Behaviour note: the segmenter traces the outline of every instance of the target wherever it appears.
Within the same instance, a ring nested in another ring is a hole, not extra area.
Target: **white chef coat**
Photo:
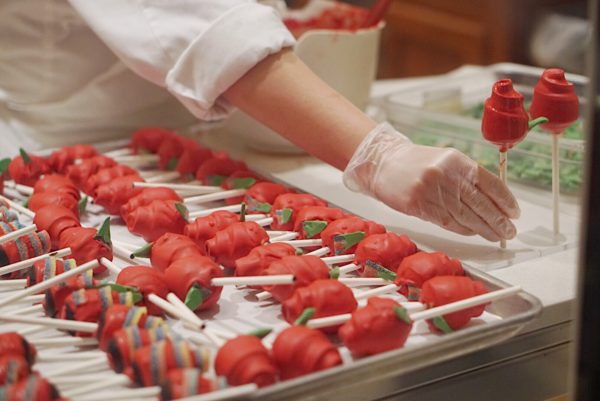
[[[19,145],[29,148],[106,140],[129,133],[137,127],[151,125],[177,128],[192,124],[196,119],[213,120],[225,117],[232,107],[221,97],[223,92],[266,56],[294,44],[294,40],[273,8],[248,0],[1,0],[0,5],[0,156],[14,155]]]

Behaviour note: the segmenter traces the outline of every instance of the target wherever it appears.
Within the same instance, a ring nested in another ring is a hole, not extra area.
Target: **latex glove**
[[[455,149],[430,147],[413,144],[407,137],[399,133],[389,123],[382,123],[370,132],[357,149],[344,172],[344,183],[349,189],[375,197],[396,210],[432,222],[452,231],[465,235],[473,235],[478,234],[491,241],[513,238],[516,234],[516,228],[510,220],[520,217],[520,209],[514,197],[505,185],[494,175],[460,152]]]

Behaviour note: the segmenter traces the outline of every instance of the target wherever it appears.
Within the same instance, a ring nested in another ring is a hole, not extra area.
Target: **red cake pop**
[[[304,326],[293,326],[284,330],[277,336],[272,349],[273,359],[279,371],[279,375],[282,380],[286,380],[334,367],[342,364],[342,360],[337,348],[322,332],[308,328]]]
[[[99,153],[92,145],[78,144],[76,145],[63,147],[63,148],[52,153],[48,159],[48,163],[52,169],[54,171],[61,174],[65,174],[69,166],[74,164],[76,160],[84,160],[95,156]]]
[[[116,279],[117,284],[133,288],[142,294],[143,299],[138,305],[147,307],[150,314],[159,316],[163,314],[163,310],[152,303],[147,301],[147,298],[151,293],[165,299],[169,291],[164,275],[160,270],[149,268],[145,266],[127,266],[120,271]]]
[[[480,282],[465,276],[436,276],[425,282],[423,285],[419,301],[424,304],[427,308],[431,308],[447,304],[487,293],[485,286]],[[447,333],[464,327],[472,318],[480,316],[484,312],[486,304],[483,304],[444,315],[427,321],[429,328],[434,332],[442,332]]]
[[[424,252],[418,252],[404,259],[397,270],[397,275],[394,283],[400,287],[399,292],[406,296],[411,300],[417,300],[424,282],[432,278],[438,276],[463,276],[465,273],[459,260],[449,258],[446,254],[439,252],[430,253]]]
[[[139,207],[131,212],[125,217],[125,221],[130,232],[142,236],[145,240],[150,242],[156,240],[166,233],[173,233],[180,234],[184,232],[184,228],[187,224],[187,210],[182,203],[172,200],[153,200],[150,204]]]
[[[11,178],[18,184],[22,184],[28,186],[33,186],[39,180],[40,176],[52,172],[45,159],[34,155],[30,155],[22,149],[20,149],[20,156],[15,157],[10,163],[8,167],[8,171]]]
[[[23,356],[19,355],[0,355],[0,386],[16,383],[28,377],[31,373],[31,366]]]
[[[265,271],[267,275],[292,274],[296,277],[293,285],[277,285],[263,286],[264,290],[270,292],[275,299],[281,302],[291,297],[298,288],[306,286],[316,280],[329,278],[329,269],[325,263],[318,257],[310,255],[305,256],[290,256],[284,257],[280,260],[272,262]]]
[[[383,225],[370,221],[366,221],[354,216],[343,218],[331,222],[321,233],[321,238],[323,241],[323,246],[329,247],[332,251],[331,253],[337,255],[354,253],[359,242],[370,235],[377,234],[382,234],[386,232],[385,228]]]
[[[348,313],[354,312],[358,305],[351,289],[337,280],[327,279],[316,280],[304,287],[296,289],[291,297],[282,302],[282,313],[285,320],[292,324],[299,318],[304,310],[308,308],[314,308],[315,312],[312,318],[318,318]],[[335,333],[339,326],[329,326],[322,330],[327,333]]]
[[[124,165],[116,165],[116,166],[99,169],[95,174],[89,177],[83,186],[83,191],[87,194],[93,196],[95,192],[98,187],[104,184],[109,183],[116,178],[131,175],[137,175],[137,171],[132,168]]]
[[[168,331],[168,325],[159,326],[153,329],[143,329],[134,324],[115,331],[108,339],[105,348],[100,348],[106,351],[112,369],[119,373],[127,372],[128,376],[133,373],[129,370],[136,350],[167,339]]]
[[[205,248],[205,242],[214,237],[217,232],[224,229],[232,224],[240,221],[240,215],[227,211],[221,210],[213,212],[207,216],[199,217],[194,220],[194,222],[187,224],[183,232],[186,236],[192,239],[197,245],[203,249]]]
[[[60,237],[62,233],[68,229],[81,227],[78,219],[75,213],[68,209],[59,205],[46,205],[37,210],[33,220],[39,230],[47,231],[50,237],[52,249],[59,249],[60,243]]]
[[[257,174],[251,171],[245,169],[243,170],[238,170],[234,172],[229,176],[221,182],[221,187],[227,190],[236,189],[249,189],[256,184],[262,181],[262,178]],[[225,204],[231,205],[238,204],[244,202],[245,195],[225,199]]]
[[[175,134],[173,132],[162,128],[154,127],[146,127],[140,129],[133,133],[129,147],[134,154],[143,153],[156,153],[165,137],[173,135]]]
[[[92,260],[99,260],[103,257],[112,260],[113,256],[110,239],[110,234],[109,219],[107,218],[100,229],[81,227],[77,227],[65,229],[60,235],[59,242],[59,248],[71,247],[71,255],[76,260],[78,265],[83,264]],[[106,271],[106,267],[100,263],[94,270],[94,274],[99,274]]]
[[[299,233],[299,239],[304,239],[317,237],[326,227],[331,222],[348,216],[340,209],[323,206],[308,206],[299,210],[296,217],[293,229],[293,231]]]
[[[205,161],[201,164],[196,172],[196,179],[205,185],[219,186],[225,179],[236,171],[241,170],[247,170],[246,164],[240,161],[236,161],[226,157],[215,156]]]
[[[201,146],[196,142],[190,139],[185,138],[183,141],[184,145],[183,151],[177,161],[174,169],[182,175],[189,175],[194,176],[199,166],[205,161],[213,157],[213,153],[208,149]]]
[[[205,256],[195,256],[178,259],[171,263],[165,273],[165,281],[169,291],[175,293],[180,299],[185,300],[186,305],[193,311],[199,311],[211,308],[216,304],[222,291],[222,286],[212,286],[211,280],[216,277],[223,277],[224,275],[218,265],[209,258]]]
[[[141,207],[148,205],[156,200],[171,200],[181,202],[184,200],[173,190],[165,187],[157,187],[155,188],[144,188],[136,195],[131,198],[121,207],[120,214],[124,219],[132,212]]]
[[[165,333],[168,328],[165,321],[160,317],[149,315],[146,307],[140,307],[121,304],[113,304],[106,309],[100,316],[98,322],[98,328],[96,334],[99,344],[101,350],[106,350],[111,339],[114,337],[113,334],[123,329],[134,327],[146,330],[153,330],[164,327]]]
[[[207,349],[193,347],[188,343],[184,341],[174,341],[167,338],[164,340],[139,349],[135,352],[131,366],[132,372],[131,377],[134,382],[144,386],[148,386],[159,385],[164,381],[169,370],[180,368],[199,368],[204,372],[208,370],[209,360],[209,353]]]
[[[558,68],[551,68],[544,71],[534,89],[533,97],[530,108],[531,118],[546,117],[549,121],[541,124],[541,128],[555,134],[559,134],[575,122],[579,117],[579,101],[574,89],[573,84],[566,80],[565,75],[563,70]]]
[[[265,243],[269,240],[269,236],[263,228],[256,223],[251,221],[233,223],[224,229],[217,232],[214,237],[205,242],[207,255],[213,257],[217,263],[229,268],[235,268],[235,260],[246,255],[254,248]]]
[[[177,161],[184,151],[185,147],[186,147],[183,141],[183,138],[175,134],[165,135],[156,152],[159,157],[159,168],[162,170],[174,170],[177,164]]]
[[[35,213],[36,213],[42,208],[46,206],[61,206],[70,210],[78,219],[79,215],[79,204],[78,200],[67,193],[63,192],[46,192],[32,195],[27,202],[27,207]]]
[[[254,248],[245,256],[240,258],[235,261],[235,276],[255,276],[264,275],[266,270],[271,263],[282,259],[283,257],[296,255],[296,249],[287,243],[276,242],[258,246]]]
[[[166,401],[175,400],[201,394],[205,394],[214,390],[215,386],[213,382],[207,378],[203,376],[202,371],[197,369],[173,369],[168,372],[166,380],[161,385],[161,401]]]
[[[175,260],[187,257],[198,257],[204,255],[202,249],[197,246],[191,239],[183,235],[171,233],[165,233],[153,243],[147,245],[134,253],[136,255],[150,257],[152,266],[164,272]]]
[[[102,206],[108,214],[119,215],[121,207],[130,199],[139,194],[143,190],[140,188],[133,188],[133,182],[143,182],[144,180],[137,174],[134,174],[126,176],[118,177],[104,184],[98,186],[93,193],[94,203]]]
[[[293,228],[297,214],[303,207],[310,206],[327,206],[326,202],[310,194],[305,194],[285,193],[278,196],[273,203],[270,214],[274,221],[271,225],[272,230],[278,230],[291,231]]]
[[[273,203],[278,196],[286,193],[290,193],[291,191],[283,185],[271,182],[259,182],[249,188],[245,194],[244,201],[247,205],[247,213],[268,213],[271,211]]]
[[[4,333],[0,333],[0,355],[5,356],[18,356],[23,357],[31,366],[35,361],[37,352],[34,346],[28,342],[25,338],[16,332],[6,332]]]
[[[277,371],[267,349],[264,346],[259,338],[249,335],[242,335],[226,342],[218,351],[215,361],[215,370],[218,376],[224,376],[229,384],[234,386],[253,383],[260,387],[266,386],[276,382]]]
[[[412,323],[401,306],[392,299],[374,297],[369,299],[365,307],[357,309],[349,320],[340,328],[338,333],[344,344],[350,351],[354,357],[358,357],[376,354],[402,347],[406,341],[412,328]]]
[[[116,165],[116,163],[113,159],[100,155],[88,159],[82,160],[81,163],[68,166],[66,173],[67,177],[80,189],[83,189],[85,184],[90,177],[102,169],[112,167]]]
[[[390,232],[379,234],[373,234],[368,236],[361,241],[356,248],[355,254],[356,254],[355,262],[360,268],[359,272],[364,276],[377,276],[377,272],[367,266],[367,262],[370,261],[385,267],[387,269],[395,272],[398,268],[404,258],[417,252],[417,246],[405,235],[400,235]]]
[[[80,192],[72,181],[68,178],[64,176],[60,175],[48,174],[50,175],[45,175],[36,182],[33,188],[35,194],[54,192],[58,192],[65,193],[79,201],[80,197]]]

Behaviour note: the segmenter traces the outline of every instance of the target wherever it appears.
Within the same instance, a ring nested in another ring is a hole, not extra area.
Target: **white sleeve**
[[[285,27],[274,9],[249,0],[69,0],[72,5],[100,38],[109,46],[126,65],[138,74],[156,84],[165,87],[173,94],[198,118],[208,120],[223,118],[233,107],[220,96],[250,69],[267,56],[294,44],[294,38]]]

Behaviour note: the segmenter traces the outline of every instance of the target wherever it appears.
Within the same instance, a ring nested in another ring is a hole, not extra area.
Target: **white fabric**
[[[0,146],[0,154],[5,154],[19,143],[31,148],[32,140],[39,146],[55,146],[69,143],[98,141],[121,136],[143,125],[158,125],[176,128],[191,125],[197,118],[211,120],[224,118],[232,108],[219,96],[264,57],[294,44],[294,40],[273,9],[247,0],[3,0],[0,4]]]

